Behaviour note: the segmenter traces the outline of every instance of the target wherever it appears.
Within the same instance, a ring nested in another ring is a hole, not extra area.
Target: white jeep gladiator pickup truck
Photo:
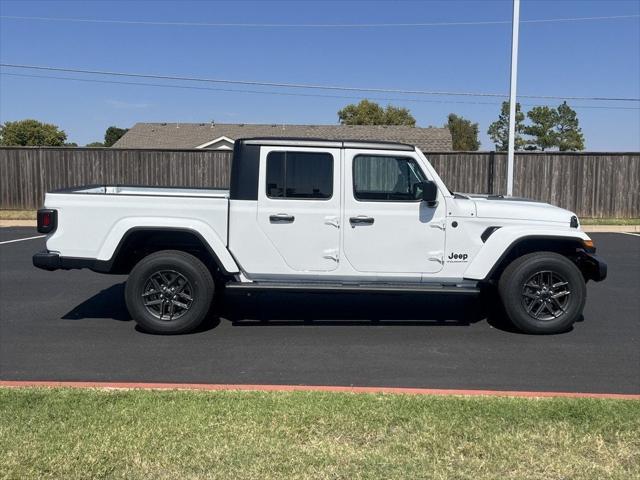
[[[34,265],[45,270],[87,268],[101,273],[129,274],[124,297],[130,314],[144,330],[159,333],[181,333],[195,329],[207,316],[217,288],[252,290],[422,292],[428,293],[479,294],[485,286],[496,286],[508,317],[518,329],[531,333],[552,333],[566,330],[581,316],[586,298],[585,281],[606,278],[606,264],[596,256],[594,247],[573,213],[547,204],[518,198],[460,194],[449,191],[420,149],[397,143],[260,138],[235,142],[229,190],[124,186],[88,186],[47,193],[44,208],[38,211],[38,231],[47,234],[46,251],[33,256]]]

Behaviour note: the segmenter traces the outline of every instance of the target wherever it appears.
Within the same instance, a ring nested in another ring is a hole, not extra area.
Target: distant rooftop
[[[275,137],[318,138],[329,140],[350,140],[395,142],[413,145],[425,151],[452,151],[451,135],[447,128],[427,128],[402,126],[292,125],[185,123],[137,123],[122,137],[114,144],[112,148],[149,148],[186,149],[199,148],[221,150],[230,150],[235,139],[256,137],[269,138]]]

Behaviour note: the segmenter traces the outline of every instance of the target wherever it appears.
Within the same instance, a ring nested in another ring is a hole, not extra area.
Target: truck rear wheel
[[[207,267],[198,259],[192,255],[181,251],[167,250],[150,254],[133,267],[126,284],[125,295],[126,304],[130,314],[142,329],[148,332],[162,334],[176,334],[189,332],[197,328],[204,320],[209,310],[214,292],[214,281]]]
[[[508,265],[500,278],[498,288],[504,308],[510,320],[517,328],[526,333],[539,334],[561,333],[568,330],[581,316],[586,300],[586,287],[584,279],[578,267],[564,256],[551,252],[539,252],[522,256]]]

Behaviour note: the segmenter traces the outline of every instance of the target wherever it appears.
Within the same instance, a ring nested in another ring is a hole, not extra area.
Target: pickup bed
[[[129,274],[124,298],[131,315],[146,330],[159,333],[182,333],[196,328],[207,315],[216,289],[327,291],[381,291],[465,294],[478,294],[484,286],[497,287],[507,315],[519,329],[532,333],[549,333],[567,330],[581,315],[586,297],[585,281],[605,279],[607,265],[595,255],[595,248],[572,212],[528,199],[451,193],[421,151],[412,146],[392,143],[260,138],[240,140],[235,143],[229,190],[127,186],[89,186],[49,192],[38,215],[38,230],[47,234],[47,251],[34,254],[33,265],[47,270],[85,268],[104,273]]]

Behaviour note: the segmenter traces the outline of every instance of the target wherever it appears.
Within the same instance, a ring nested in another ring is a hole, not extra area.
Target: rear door
[[[288,269],[298,272],[314,272],[336,270],[339,261],[340,225],[340,164],[341,150],[336,148],[318,148],[265,147],[261,149],[257,219],[259,227],[278,252]]]
[[[445,240],[444,220],[446,215],[444,198],[440,192],[437,206],[431,207],[421,200],[422,193],[420,183],[428,179],[418,157],[408,152],[391,152],[379,151],[364,153],[354,150],[344,150],[344,214],[343,218],[344,255],[355,270],[363,272],[375,272],[383,276],[387,273],[436,273],[442,269]]]

